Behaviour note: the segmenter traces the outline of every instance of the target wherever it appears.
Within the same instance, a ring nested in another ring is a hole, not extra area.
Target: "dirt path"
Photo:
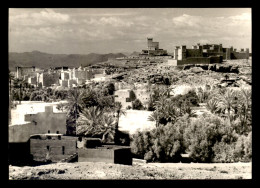
[[[115,164],[109,164],[100,162],[96,163],[88,162],[79,162],[75,163],[60,163],[31,167],[27,166],[23,167],[9,166],[9,179],[79,179],[147,179],[251,179],[251,163],[237,163],[221,164],[215,163],[211,164],[191,163],[149,163],[145,164],[139,163],[134,163],[132,166]]]

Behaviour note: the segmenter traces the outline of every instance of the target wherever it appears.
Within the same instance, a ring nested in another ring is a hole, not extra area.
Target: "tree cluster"
[[[252,139],[251,116],[251,91],[244,89],[239,90],[225,89],[221,89],[217,88],[213,89],[208,88],[205,95],[198,96],[195,91],[191,91],[184,95],[180,95],[175,97],[171,97],[167,94],[167,90],[161,90],[160,94],[155,91],[152,94],[154,101],[151,106],[155,109],[148,120],[156,122],[156,128],[150,131],[138,132],[133,135],[131,142],[132,151],[137,157],[145,159],[149,161],[159,161],[161,162],[170,161],[180,162],[182,153],[188,153],[190,158],[194,162],[226,162],[251,161],[252,155]],[[196,118],[195,114],[192,112],[191,107],[196,106],[202,101],[207,103],[207,108],[212,113],[206,113]]]

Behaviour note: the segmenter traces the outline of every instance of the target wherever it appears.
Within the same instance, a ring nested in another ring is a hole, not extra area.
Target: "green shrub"
[[[222,133],[220,131],[220,127],[223,126],[223,122],[221,118],[217,117],[218,116],[210,115],[212,116],[201,117],[191,122],[191,125],[185,129],[184,135],[184,139],[188,146],[188,149],[190,153],[190,156],[194,161],[199,162],[211,162],[214,156],[214,153],[212,148],[216,142],[220,142],[222,137]]]
[[[144,159],[148,161],[173,162],[179,162],[181,158],[181,153],[183,153],[185,149],[182,137],[182,135],[180,132],[173,124],[170,123],[165,126],[160,126],[150,131],[146,131],[142,133],[140,132],[136,133],[133,137],[133,139],[131,143],[132,152],[139,157]]]
[[[243,136],[245,135],[240,136],[237,141],[235,146],[234,157],[235,157],[237,161],[241,161],[246,162],[251,161],[252,157],[252,132],[251,132],[247,135],[249,136]]]
[[[224,142],[217,142],[213,147],[214,155],[213,162],[234,162],[236,161],[234,155],[235,144],[234,143],[230,144],[228,144]]]

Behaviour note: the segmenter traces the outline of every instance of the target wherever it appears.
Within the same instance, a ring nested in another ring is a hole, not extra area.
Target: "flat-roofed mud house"
[[[61,134],[52,134],[48,133],[50,134],[38,134],[30,136],[30,153],[32,156],[34,161],[43,162],[58,162],[62,160],[64,160],[71,157],[75,155],[77,155],[77,137],[65,136]]]
[[[53,148],[52,153],[48,153],[53,157],[54,161],[60,160],[62,157],[67,157],[61,152],[67,148],[66,152],[67,151],[76,151],[76,140],[69,137],[62,137],[56,141],[51,138],[46,140],[42,139],[38,139],[37,141],[30,139],[32,135],[41,134],[51,134],[66,135],[66,112],[62,112],[56,113],[53,112],[53,106],[45,106],[45,111],[32,114],[25,114],[24,118],[25,122],[23,124],[9,125],[9,159],[11,163],[18,163],[22,161],[31,162],[33,159],[35,153],[35,149],[36,145],[43,149],[42,154],[42,159],[46,157],[46,153],[44,153],[47,147],[48,146]],[[62,146],[66,147],[61,150],[60,154],[54,153],[55,149],[64,147]],[[39,155],[35,158],[39,159]],[[35,140],[35,137],[31,138]],[[56,154],[59,155],[61,156],[56,156]],[[49,143],[49,145],[45,145]],[[66,144],[63,143],[66,142]],[[71,153],[66,154],[72,154]]]

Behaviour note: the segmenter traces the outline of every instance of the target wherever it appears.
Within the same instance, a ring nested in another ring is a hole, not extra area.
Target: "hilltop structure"
[[[234,59],[248,59],[249,57],[249,51],[248,47],[244,52],[244,49],[240,49],[242,50],[238,52],[232,47],[228,48],[224,48],[223,49],[222,44],[209,44],[201,45],[199,42],[197,45],[193,45],[191,49],[186,48],[186,45],[176,46],[174,50],[174,54],[173,59],[172,59],[167,62],[172,64],[176,66],[176,65],[191,64],[205,64],[216,63],[220,63],[224,60],[223,59],[227,60]]]
[[[167,52],[167,50],[159,49],[159,42],[153,42],[153,38],[147,38],[147,50],[142,50],[141,54],[139,55],[152,56],[163,56],[168,55]]]

